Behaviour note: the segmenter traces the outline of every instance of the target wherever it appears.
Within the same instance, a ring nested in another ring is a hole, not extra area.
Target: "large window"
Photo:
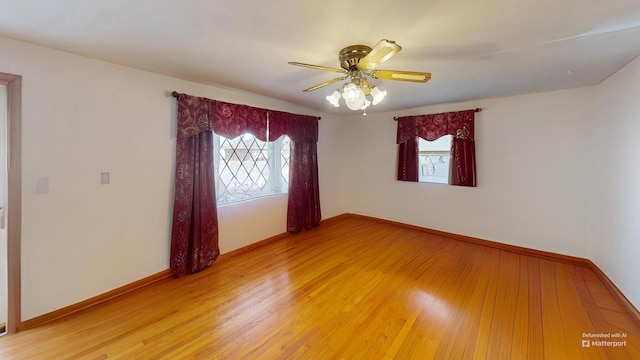
[[[418,181],[423,182],[449,184],[451,151],[451,135],[447,135],[433,141],[429,141],[419,138],[419,156]]]
[[[214,134],[214,148],[216,152],[214,168],[217,173],[216,180],[216,190],[217,204],[222,205],[230,203],[273,194],[287,193],[289,176],[289,165],[290,139],[285,135],[273,142],[264,142],[252,135],[247,133],[231,139]]]

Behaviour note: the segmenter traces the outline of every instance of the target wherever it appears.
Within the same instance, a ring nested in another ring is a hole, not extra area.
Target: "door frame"
[[[22,76],[10,74],[0,72],[0,83],[7,86],[7,142],[8,194],[6,215],[7,219],[7,258],[8,294],[7,331],[8,335],[19,330],[21,322],[21,222],[22,208],[21,204],[22,192],[22,165],[21,160],[22,126]]]

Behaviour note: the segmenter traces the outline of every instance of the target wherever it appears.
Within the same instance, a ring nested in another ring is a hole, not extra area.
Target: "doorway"
[[[5,242],[0,239],[0,246],[7,252],[0,262],[6,275],[1,283],[4,296],[1,310],[3,315],[6,314],[5,328],[5,332],[9,334],[16,332],[21,324],[20,278],[21,260],[20,244],[21,234],[21,228],[22,166],[21,156],[22,140],[22,80],[21,76],[0,72],[0,84],[4,89],[4,125],[0,125],[1,130],[4,141],[1,152],[2,158],[0,166],[0,171],[4,171],[2,177],[4,181],[4,204],[0,205],[4,211],[4,229],[0,229],[6,234]]]
[[[7,235],[5,219],[5,211],[7,207],[6,201],[7,197],[7,166],[6,157],[7,153],[6,149],[7,119],[7,88],[5,84],[0,84],[0,336],[6,334],[8,317],[8,268]]]

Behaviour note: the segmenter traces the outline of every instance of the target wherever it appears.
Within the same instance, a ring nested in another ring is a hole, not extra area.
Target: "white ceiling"
[[[0,35],[6,36],[132,67],[197,82],[217,84],[292,102],[320,111],[346,113],[346,106],[335,110],[324,99],[339,83],[308,93],[300,90],[336,77],[335,73],[291,66],[289,60],[339,68],[338,51],[345,46],[359,44],[373,46],[382,38],[396,41],[404,49],[378,68],[431,72],[433,79],[425,84],[376,80],[372,83],[389,92],[386,100],[368,111],[389,111],[425,105],[513,95],[597,84],[640,54],[640,0],[381,0],[373,1],[331,0],[318,1],[286,0],[183,1],[177,0],[0,0]]]

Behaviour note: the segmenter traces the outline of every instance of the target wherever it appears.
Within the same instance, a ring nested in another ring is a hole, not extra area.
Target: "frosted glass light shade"
[[[357,85],[353,83],[348,83],[343,86],[342,91],[342,97],[346,100],[356,100],[359,96],[359,89],[361,93],[361,90]]]
[[[341,96],[339,92],[336,90],[330,95],[326,96],[326,100],[330,103],[335,107],[339,107],[339,100]]]
[[[362,109],[363,105],[364,107],[365,100],[363,96],[362,98],[358,98],[351,100],[345,100],[345,102],[348,108],[355,111]]]
[[[373,105],[376,105],[386,97],[387,93],[386,91],[382,91],[377,88],[378,87],[373,87],[371,91],[371,95],[373,98],[373,102],[372,100]]]
[[[349,109],[354,110],[360,110],[364,106],[365,102],[365,95],[363,91],[360,87],[353,83],[349,83],[344,86],[342,90],[342,96],[344,99],[346,104]]]

